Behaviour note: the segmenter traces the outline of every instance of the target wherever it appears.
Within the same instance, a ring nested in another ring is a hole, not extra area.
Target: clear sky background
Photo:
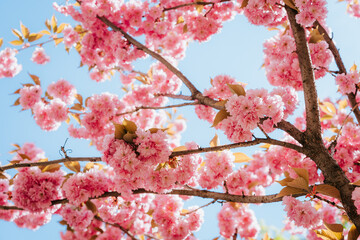
[[[23,66],[22,72],[13,79],[0,79],[0,107],[1,111],[0,124],[0,161],[3,166],[13,157],[8,152],[12,150],[11,143],[17,143],[21,145],[27,142],[33,142],[45,151],[48,158],[52,160],[61,158],[58,151],[68,136],[67,125],[63,124],[56,132],[44,132],[35,123],[29,111],[20,112],[20,107],[11,107],[18,96],[10,94],[21,87],[21,83],[31,83],[28,73],[34,74],[40,77],[44,90],[51,83],[63,78],[69,81],[76,86],[78,92],[85,98],[95,93],[100,93],[106,91],[121,95],[121,85],[117,74],[112,80],[102,83],[97,83],[89,79],[87,68],[78,68],[80,61],[78,54],[72,49],[69,54],[65,52],[63,43],[56,47],[53,43],[43,46],[51,59],[51,62],[43,66],[31,62],[30,58],[34,48],[23,51],[17,55],[18,60]],[[247,83],[247,88],[270,88],[265,77],[265,71],[260,67],[263,63],[263,49],[262,45],[265,40],[276,34],[276,31],[267,31],[265,27],[251,26],[245,17],[237,16],[233,21],[225,23],[224,27],[220,33],[212,37],[210,41],[202,44],[190,43],[185,59],[179,63],[179,69],[201,90],[210,87],[210,78],[220,74],[227,74],[234,77],[239,81]],[[34,1],[22,0],[2,1],[0,3],[0,38],[4,38],[3,48],[11,46],[7,43],[15,39],[11,32],[11,28],[19,28],[20,21],[29,28],[32,33],[45,29],[44,21],[55,13],[59,22],[73,23],[70,19],[56,13],[52,7],[52,1],[46,0],[38,0]],[[360,49],[359,45],[360,27],[360,21],[345,14],[346,4],[329,1],[328,25],[334,32],[334,38],[348,70],[355,63],[360,64]],[[14,223],[10,223],[0,220],[0,240],[7,239],[60,239],[60,232],[66,228],[57,223],[62,219],[55,215],[52,222],[35,231],[18,228]],[[194,141],[203,147],[208,146],[216,131],[206,122],[197,120],[192,107],[180,111],[188,121],[188,126],[181,142]],[[284,215],[281,204],[268,204],[260,206],[252,206],[259,220],[263,219],[266,224],[275,226],[281,230]],[[219,209],[219,204],[210,206],[205,209],[205,222],[202,228],[196,235],[199,239],[210,239],[219,236],[216,215]],[[98,152],[85,141],[70,139],[66,146],[73,151],[71,156],[99,156]],[[329,96],[335,99],[339,97],[334,86],[334,80],[330,75],[317,81],[320,99]],[[277,193],[280,188],[276,186],[268,190],[266,194]],[[144,63],[139,63],[136,69],[147,71]],[[302,113],[304,104],[300,104],[297,114]],[[239,151],[250,154],[252,150],[239,149]],[[200,205],[210,201],[202,200],[194,203]],[[221,136],[221,143],[227,143],[225,138]],[[333,63],[331,70],[337,70]],[[150,58],[145,63],[153,62]],[[182,92],[186,95],[186,89]]]

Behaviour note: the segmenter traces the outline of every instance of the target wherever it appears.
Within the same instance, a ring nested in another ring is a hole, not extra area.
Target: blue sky
[[[77,53],[73,50],[69,54],[65,52],[62,44],[55,48],[52,43],[44,46],[47,53],[51,57],[51,62],[43,66],[32,63],[30,59],[33,49],[26,50],[17,55],[19,61],[23,66],[22,72],[13,79],[0,79],[0,107],[2,114],[0,121],[0,130],[2,134],[0,141],[0,160],[3,166],[13,157],[7,153],[12,149],[11,143],[17,143],[21,145],[26,142],[33,142],[45,151],[48,159],[56,159],[61,158],[58,152],[68,136],[65,123],[56,132],[43,132],[35,123],[29,111],[20,112],[20,107],[11,107],[17,96],[11,94],[24,83],[31,82],[28,72],[39,76],[44,88],[51,83],[61,78],[70,81],[85,98],[95,93],[107,91],[119,94],[121,86],[118,75],[110,81],[100,84],[90,80],[88,75],[87,68],[79,68],[80,59]],[[250,25],[244,16],[237,16],[234,20],[225,24],[220,34],[213,36],[210,41],[202,44],[190,43],[185,59],[179,63],[179,69],[201,90],[210,87],[210,78],[220,74],[227,74],[234,77],[239,81],[248,83],[247,88],[270,87],[266,80],[264,70],[260,68],[263,63],[262,42],[276,33],[265,28]],[[29,1],[25,0],[13,0],[11,1],[0,1],[0,38],[4,38],[4,44],[2,48],[10,46],[8,42],[15,39],[11,32],[11,28],[19,28],[20,21],[29,28],[32,33],[45,29],[44,21],[55,13],[60,22],[72,23],[70,18],[66,18],[56,13],[52,7],[52,1],[46,0]],[[360,64],[359,27],[359,20],[352,18],[345,14],[345,3],[330,2],[329,7],[328,24],[334,32],[334,39],[348,69],[354,63]],[[46,225],[35,231],[17,228],[15,224],[0,220],[0,239],[60,239],[59,231],[65,231],[64,227],[58,224],[60,217],[54,217],[51,223]],[[195,115],[192,107],[180,111],[188,121],[188,127],[182,139],[182,143],[189,141],[195,141],[201,146],[208,146],[216,131],[205,122],[198,120]],[[266,223],[280,227],[283,216],[282,207],[279,203],[270,205],[254,206],[258,219],[264,219]],[[202,230],[195,234],[199,239],[210,239],[218,236],[216,215],[219,206],[213,205],[205,209],[205,221]],[[89,146],[87,141],[69,139],[67,147],[72,149],[72,156],[99,156],[99,153]],[[336,100],[337,96],[333,78],[329,76],[317,81],[320,98],[330,96]],[[137,64],[137,69],[147,71],[146,64],[153,61],[149,59],[142,63]],[[278,192],[279,186],[267,190],[268,194]],[[195,204],[204,204],[210,201],[195,201]],[[301,114],[303,106],[301,103],[297,112]],[[242,152],[251,153],[252,150],[238,149]],[[221,136],[221,142],[226,144],[226,140]],[[335,64],[331,64],[332,69],[336,70]]]

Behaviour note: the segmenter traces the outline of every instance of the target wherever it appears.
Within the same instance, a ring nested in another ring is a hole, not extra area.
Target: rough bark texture
[[[354,187],[347,178],[344,172],[337,163],[335,159],[331,156],[327,148],[324,146],[321,134],[321,129],[317,99],[317,94],[315,85],[313,69],[305,33],[304,28],[297,23],[295,17],[297,13],[296,11],[288,7],[286,7],[287,14],[296,43],[296,51],[298,55],[303,85],[306,109],[306,120],[307,128],[303,139],[301,143],[304,148],[304,153],[315,162],[317,166],[322,172],[325,178],[325,183],[334,186],[339,190],[341,197],[341,201],[346,212],[350,219],[355,225],[357,229],[360,229],[360,217],[357,212],[354,202],[351,198]]]

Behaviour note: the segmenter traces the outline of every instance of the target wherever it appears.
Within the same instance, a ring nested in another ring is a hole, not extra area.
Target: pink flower
[[[305,228],[313,228],[318,226],[322,224],[322,214],[316,211],[316,209],[312,207],[310,202],[304,202],[304,203],[290,196],[286,196],[284,197],[283,198],[283,205],[285,205],[285,210],[290,220],[294,221],[297,226],[301,226]]]
[[[74,86],[67,81],[63,79],[61,79],[54,83],[52,83],[48,86],[47,91],[49,95],[55,98],[59,98],[60,99],[68,105],[72,104],[74,102],[77,92]]]
[[[40,47],[36,47],[35,50],[32,55],[31,60],[36,63],[39,64],[45,64],[49,62],[50,60],[50,59],[46,54],[44,48]]]
[[[80,40],[79,34],[70,26],[66,26],[63,31],[64,37],[64,43],[67,48],[70,48],[76,43]]]
[[[34,85],[36,86],[32,86],[28,87],[26,86],[20,90],[20,105],[24,108],[22,109],[27,109],[32,108],[39,100],[40,102],[42,92],[41,87],[38,85]]]
[[[360,188],[359,187],[355,188],[355,189],[352,194],[352,198],[355,202],[354,203],[357,209],[357,213],[360,214]]]
[[[61,171],[51,172],[42,172],[39,168],[35,167],[33,168],[24,168],[20,170],[14,181],[14,188],[12,201],[19,207],[35,212],[39,212],[51,206],[51,201],[61,198],[60,190],[60,186],[63,180],[64,173]]]
[[[17,54],[17,50],[8,48],[6,48],[0,52],[0,78],[9,77],[13,77],[19,73],[22,69],[22,65],[19,65],[15,56]]]
[[[87,228],[90,224],[94,216],[93,212],[87,209],[85,205],[81,207],[74,206],[69,204],[67,204],[60,209],[58,213],[60,214],[67,223],[71,227],[75,229],[79,229],[77,228],[83,229]]]
[[[97,197],[109,190],[112,184],[110,180],[103,171],[94,168],[84,173],[78,173],[70,177],[63,185],[62,190],[66,198],[68,198],[70,203],[77,206],[92,197]]]
[[[64,102],[63,102],[59,99],[55,99],[51,100],[49,105],[48,108],[49,108],[48,113],[49,117],[54,120],[58,122],[60,122],[65,121],[68,117],[68,108]]]

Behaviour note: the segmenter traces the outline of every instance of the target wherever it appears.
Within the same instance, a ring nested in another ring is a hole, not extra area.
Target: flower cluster
[[[62,187],[62,191],[64,195],[69,201],[73,205],[77,206],[82,203],[93,197],[97,197],[101,195],[110,189],[113,184],[110,178],[106,175],[104,171],[98,171],[94,168],[84,173],[78,173],[69,177],[65,182]]]
[[[46,55],[45,51],[43,47],[36,47],[32,55],[31,60],[36,63],[39,64],[43,65],[49,62],[50,61],[50,57]]]
[[[360,80],[360,76],[358,72],[356,71],[351,71],[351,72],[347,74],[341,73],[343,74],[338,74],[335,79],[337,85],[338,84],[339,85],[339,89],[340,93],[345,94],[355,93],[356,88],[356,84],[358,84]]]
[[[320,22],[324,22],[326,18],[327,10],[325,6],[327,1],[323,0],[313,0],[307,1],[299,0],[295,0],[296,5],[300,11],[296,16],[296,20],[297,22],[305,27],[310,27],[317,20]]]
[[[200,175],[199,182],[200,186],[204,188],[211,189],[216,187],[222,184],[233,170],[234,165],[233,162],[235,158],[233,154],[229,151],[223,151],[221,152],[213,152],[205,154],[205,165],[201,168],[199,173]]]
[[[69,204],[66,205],[61,207],[61,208],[57,213],[62,216],[69,226],[75,229],[79,228],[82,229],[86,229],[90,224],[94,216],[93,212],[87,209],[85,205],[81,207],[79,207]]]
[[[259,226],[255,217],[254,212],[245,205],[240,204],[236,203],[225,203],[222,208],[217,217],[219,222],[220,233],[223,237],[228,238],[232,236],[237,232],[241,238],[255,238],[260,230],[260,226]]]
[[[0,52],[0,78],[8,77],[9,78],[13,77],[19,73],[22,69],[22,65],[18,64],[15,55],[17,54],[17,50],[8,48],[6,48]]]
[[[155,206],[153,215],[153,219],[156,223],[158,225],[159,231],[164,238],[165,239],[172,239],[177,240],[186,239],[192,232],[197,231],[200,227],[203,221],[203,213],[202,209],[197,210],[192,212],[185,217],[180,216],[181,211],[183,204],[180,198],[175,196],[160,196],[162,195],[156,197],[155,202]],[[195,205],[193,208],[196,209]]]
[[[273,126],[275,125],[294,111],[297,104],[297,96],[295,91],[290,88],[282,90],[277,89],[270,93],[263,89],[252,90],[248,90],[245,95],[234,95],[225,103],[226,111],[231,115],[221,122],[220,129],[222,129],[230,140],[234,142],[238,142],[251,140],[252,136],[251,130],[255,129],[260,123],[260,119],[265,118],[265,120],[261,123],[265,132],[270,132],[274,130]],[[285,100],[286,106],[284,103]],[[290,101],[294,100],[294,102]]]
[[[63,180],[64,173],[62,171],[48,172],[43,172],[38,168],[34,168],[24,168],[19,170],[19,172],[14,181],[14,189],[12,193],[13,195],[12,201],[18,206],[30,211],[39,212],[48,208],[51,206],[51,201],[61,198],[60,187]]]
[[[295,225],[310,229],[310,228],[314,228],[322,224],[322,216],[320,213],[316,211],[316,209],[312,207],[310,202],[304,202],[304,203],[290,196],[286,196],[284,197],[283,198],[283,203],[285,206],[285,210],[289,219],[295,222]]]
[[[63,31],[64,38],[63,38],[64,43],[67,48],[70,48],[76,43],[80,40],[79,34],[70,26],[66,26]]]
[[[290,86],[298,90],[302,90],[302,82],[298,58],[296,52],[295,40],[291,35],[290,30],[273,38],[272,38],[264,43],[265,62],[264,64],[268,81],[275,86]],[[309,43],[310,52],[315,71],[315,78],[317,79],[324,76],[328,67],[332,60],[332,56],[327,44],[324,40],[316,43]]]
[[[357,213],[360,214],[360,188],[359,187],[355,188],[355,189],[352,194],[352,198],[354,201],[354,203],[357,209]]]

